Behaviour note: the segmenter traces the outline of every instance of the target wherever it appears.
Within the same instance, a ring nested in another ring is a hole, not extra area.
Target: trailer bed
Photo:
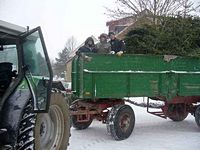
[[[78,57],[73,60],[72,73],[72,89],[75,95],[80,98],[86,99],[109,98],[137,97],[159,97],[169,101],[178,96],[200,96],[200,58],[169,56],[141,55],[124,55],[120,57],[115,55],[83,54],[83,56]]]

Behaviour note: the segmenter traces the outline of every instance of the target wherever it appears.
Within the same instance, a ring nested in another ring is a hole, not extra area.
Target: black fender
[[[0,114],[1,115],[0,128],[4,128],[8,131],[0,135],[0,143],[4,144],[14,145],[17,139],[17,137],[19,126],[23,113],[23,111],[27,103],[31,96],[30,90],[28,89],[17,89],[6,101]]]
[[[62,91],[65,91],[65,88],[61,82],[62,81],[53,81],[52,84],[52,88],[54,89],[58,89]]]

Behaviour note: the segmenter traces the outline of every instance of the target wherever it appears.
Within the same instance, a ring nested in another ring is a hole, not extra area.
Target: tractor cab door
[[[40,26],[34,29],[21,36],[22,47],[21,47],[23,51],[22,56],[23,54],[23,61],[25,73],[25,77],[32,95],[32,97],[34,101],[34,110],[39,112],[48,111],[51,92],[52,78],[52,71],[49,59],[44,41]]]

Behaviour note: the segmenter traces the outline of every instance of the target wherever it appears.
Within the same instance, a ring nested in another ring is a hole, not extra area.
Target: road
[[[132,106],[135,112],[136,120],[135,128],[132,134],[128,139],[121,141],[117,141],[113,140],[111,136],[107,134],[106,129],[106,125],[101,123],[102,122],[94,121],[88,129],[84,130],[76,130],[72,127],[71,131],[72,135],[70,141],[69,150],[200,150],[200,130],[196,124],[193,116],[189,115],[184,121],[180,122],[174,122],[168,119],[163,119],[158,117],[147,113],[145,108],[138,107],[136,106]]]

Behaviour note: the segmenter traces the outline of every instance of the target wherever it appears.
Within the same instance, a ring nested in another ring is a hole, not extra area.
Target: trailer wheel
[[[131,134],[134,128],[135,122],[135,115],[133,109],[128,105],[117,105],[112,108],[107,117],[107,129],[108,131],[115,140],[123,140],[129,137]]]
[[[195,119],[196,123],[200,129],[200,106],[198,106],[195,112]]]
[[[70,126],[69,111],[68,106],[65,99],[61,93],[52,93],[51,96],[49,111],[48,113],[42,113],[34,114],[33,111],[33,107],[31,101],[27,104],[27,107],[25,108],[21,123],[20,122],[20,126],[19,133],[17,143],[17,150],[23,150],[27,149],[34,150],[52,150],[61,149],[66,150],[67,148],[70,135]]]
[[[168,107],[168,111],[167,118],[168,116],[171,120],[176,121],[182,121],[188,116],[188,112],[187,112],[185,107],[187,106],[184,104],[170,104]]]
[[[78,130],[82,130],[88,128],[91,124],[93,120],[91,116],[89,120],[90,121],[84,122],[78,122],[77,120],[77,116],[73,115],[71,118],[72,124],[73,127]]]

